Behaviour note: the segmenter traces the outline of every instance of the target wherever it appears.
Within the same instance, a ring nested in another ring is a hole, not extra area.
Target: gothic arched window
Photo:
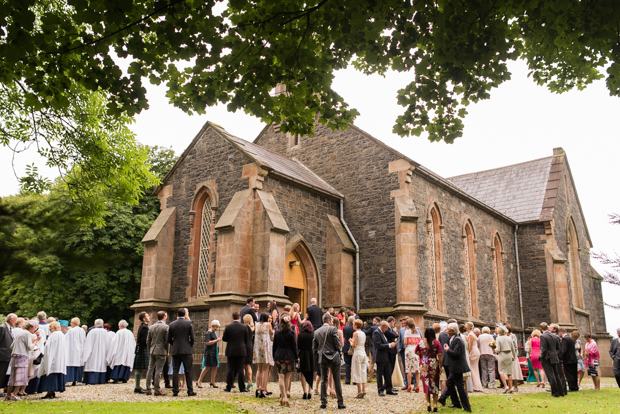
[[[213,204],[212,197],[205,189],[195,198],[194,209],[193,233],[192,242],[192,266],[190,292],[190,297],[206,297],[209,293],[209,278],[211,271],[211,258],[213,238]]]
[[[569,218],[567,228],[568,259],[573,306],[584,310],[584,305],[582,281],[580,266],[579,249],[579,242],[575,226],[573,220]]]
[[[496,233],[493,240],[492,250],[493,256],[493,264],[495,295],[497,299],[497,307],[496,316],[498,322],[507,320],[505,292],[503,258],[503,248],[498,234]]]
[[[463,236],[464,254],[464,274],[466,290],[465,290],[467,302],[467,310],[468,316],[478,317],[478,305],[477,282],[475,254],[475,240],[473,227],[470,221],[468,220],[464,223],[462,238]]]
[[[443,268],[441,254],[442,250],[441,231],[442,226],[441,217],[437,205],[433,204],[430,209],[427,218],[429,240],[430,272],[430,290],[431,294],[430,303],[430,307],[445,313],[445,306],[443,294],[443,287],[442,270]]]

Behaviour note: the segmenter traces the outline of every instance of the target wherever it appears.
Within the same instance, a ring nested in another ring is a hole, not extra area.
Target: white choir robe
[[[36,345],[38,349],[34,351],[29,351],[29,367],[28,371],[29,381],[25,391],[28,394],[33,394],[38,392],[40,380],[40,371],[41,365],[34,365],[33,361],[38,358],[39,355],[45,353],[45,343],[47,339],[46,331],[39,329],[36,333],[31,335],[34,341],[38,336],[40,339]]]
[[[86,334],[84,330],[81,327],[77,326],[69,329],[65,335],[67,355],[66,362],[67,367],[66,380],[68,382],[82,382],[83,372],[83,364],[82,357]]]
[[[105,329],[101,328],[93,328],[86,337],[83,350],[82,359],[84,366],[84,378],[83,382],[87,384],[101,384],[107,382],[106,375],[107,368],[106,359],[109,335]]]
[[[108,365],[112,370],[110,376],[110,380],[126,382],[129,380],[134,361],[136,344],[135,338],[133,332],[125,328],[118,330],[111,342],[110,352],[108,352],[107,361]]]
[[[66,349],[66,339],[62,331],[59,330],[51,333],[47,339],[45,346],[45,352],[40,365],[40,379],[39,391],[53,392],[57,391],[64,392],[65,390],[66,360],[67,356]]]

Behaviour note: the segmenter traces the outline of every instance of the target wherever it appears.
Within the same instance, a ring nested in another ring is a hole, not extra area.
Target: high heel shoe
[[[248,383],[250,384],[246,384],[246,389],[251,390],[253,387],[253,383]]]
[[[216,384],[212,383],[208,384],[210,385],[210,388],[219,388]]]
[[[429,404],[427,407],[427,411],[430,412],[431,412],[431,407]]]
[[[411,385],[407,387],[406,390],[407,392],[411,392],[412,390],[412,386]]]
[[[197,388],[201,388],[202,390],[203,386],[199,383],[197,381],[196,386]]]

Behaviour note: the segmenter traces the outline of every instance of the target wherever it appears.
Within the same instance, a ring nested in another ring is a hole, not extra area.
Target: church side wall
[[[554,225],[553,230],[555,239],[559,248],[568,259],[569,255],[569,246],[567,242],[567,220],[571,217],[574,223],[579,243],[579,261],[582,278],[583,299],[585,307],[585,311],[589,313],[589,317],[573,310],[573,322],[581,333],[590,332],[594,334],[606,332],[606,325],[604,313],[601,284],[600,279],[591,277],[596,274],[590,264],[589,251],[589,245],[584,218],[581,214],[567,165],[564,163],[559,185],[553,218]],[[567,261],[566,271],[570,291],[572,292],[569,261]],[[571,309],[576,308],[570,295]]]
[[[550,313],[551,315],[546,269],[545,246],[546,246],[545,235],[545,229],[543,223],[535,223],[519,226],[518,237],[519,258],[521,270],[521,275],[523,299],[524,322],[526,327],[538,329],[539,324],[544,321],[550,324]]]
[[[333,200],[280,180],[267,177],[265,180],[263,190],[272,192],[280,210],[290,230],[287,236],[287,242],[299,235],[303,238],[315,258],[320,282],[322,303],[324,304],[326,280],[326,247],[327,243],[326,228],[327,215],[339,216],[339,201]],[[310,297],[307,298],[308,305]]]
[[[475,236],[475,247],[476,273],[478,297],[479,319],[486,323],[497,323],[497,308],[495,278],[493,267],[493,234],[498,233],[502,244],[506,308],[508,320],[515,327],[521,326],[514,246],[513,225],[482,210],[422,177],[414,169],[413,181],[415,202],[419,217],[418,222],[418,245],[420,288],[422,293],[421,299],[430,309],[431,263],[430,239],[426,223],[427,210],[431,202],[436,203],[441,215],[443,228],[441,240],[442,248],[441,256],[443,265],[444,297],[447,313],[460,319],[467,319],[467,312],[463,235],[462,228],[465,219],[469,219],[473,225]]]

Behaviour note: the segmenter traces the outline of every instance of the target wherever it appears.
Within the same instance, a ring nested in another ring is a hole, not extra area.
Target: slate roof
[[[327,193],[338,198],[344,198],[343,195],[304,165],[296,159],[290,159],[255,144],[242,139],[231,134],[218,125],[208,122],[217,132],[245,154],[245,155],[265,169],[269,171],[275,172],[275,175],[288,179],[324,193]]]
[[[540,220],[551,168],[553,156],[531,161],[490,170],[467,174],[449,178],[447,179],[472,196],[516,221],[520,223],[536,221]]]

